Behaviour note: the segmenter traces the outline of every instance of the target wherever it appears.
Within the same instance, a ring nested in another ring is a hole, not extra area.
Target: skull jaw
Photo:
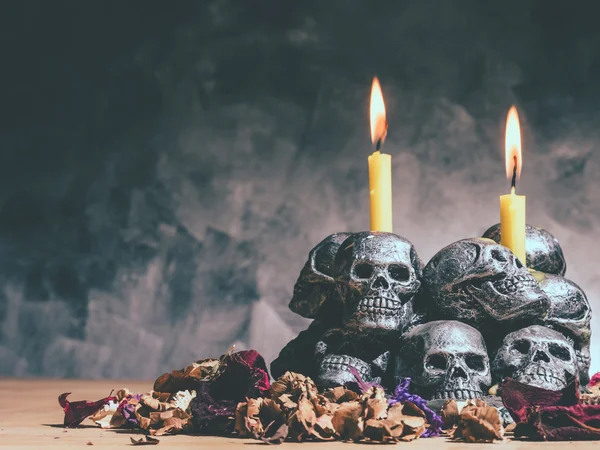
[[[540,365],[530,365],[523,369],[513,377],[518,381],[524,384],[548,390],[557,391],[565,388],[569,384],[568,375],[565,373],[558,373],[550,369]]]
[[[469,380],[465,380],[461,379],[457,380],[449,380],[445,379],[440,383],[438,382],[426,387],[420,387],[414,386],[417,393],[427,399],[436,400],[444,400],[451,399],[464,400],[481,398],[485,395],[481,388],[481,387]]]
[[[351,366],[357,370],[363,381],[379,383],[382,380],[378,377],[372,377],[371,367],[365,362],[357,358],[346,355],[327,355],[320,364],[316,380],[317,385],[323,388],[331,388],[344,385],[352,382],[356,383],[358,381],[350,370]]]
[[[412,316],[412,303],[408,302],[398,307],[389,308],[371,307],[359,306],[350,316],[346,321],[347,326],[363,329],[374,329],[390,331],[400,330],[410,323]],[[397,304],[400,305],[399,301]]]

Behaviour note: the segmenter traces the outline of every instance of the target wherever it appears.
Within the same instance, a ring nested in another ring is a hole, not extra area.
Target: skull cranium
[[[336,233],[327,237],[313,248],[309,253],[308,259],[299,276],[294,287],[293,297],[290,302],[289,307],[292,311],[304,317],[311,318],[315,318],[322,311],[323,307],[327,301],[333,302],[332,296],[335,294],[333,274],[333,265],[335,257],[341,243],[352,234],[350,233]]]
[[[566,337],[557,331],[538,325],[534,325],[508,334],[504,339],[492,363],[492,368],[495,379],[500,380],[505,377],[510,377],[520,382],[549,390],[559,390],[565,388],[578,374],[576,355],[571,343]]]
[[[416,393],[427,399],[447,399],[451,398],[462,399],[481,398],[491,384],[491,375],[488,355],[485,343],[479,331],[469,325],[456,321],[434,321],[417,326],[402,336],[402,345],[394,351],[393,358],[395,362],[394,377],[410,377]]]
[[[487,338],[498,332],[497,327],[517,329],[519,324],[542,320],[548,308],[549,301],[537,282],[519,260],[505,247],[499,245],[488,239],[475,238],[457,241],[441,250],[431,259],[424,269],[423,278],[426,297],[429,303],[428,312],[432,318],[459,320],[474,326],[483,332]]]
[[[540,286],[550,300],[550,308],[545,321],[545,325],[558,331],[573,340],[573,346],[576,354],[581,385],[585,387],[589,382],[590,354],[591,326],[591,308],[588,300],[583,290],[576,283],[557,275],[544,274],[544,278],[540,282]]]
[[[354,234],[344,241],[337,253],[334,265],[335,282],[341,300],[344,306],[344,323],[352,327],[398,330],[408,325],[413,318],[412,301],[420,286],[421,262],[412,244],[407,240],[392,233],[380,232],[361,232]]]
[[[566,271],[566,263],[561,246],[556,238],[551,234],[547,230],[527,224],[526,229],[526,266],[541,272],[560,275],[564,275]],[[500,224],[496,224],[484,232],[483,237],[491,239],[497,243],[501,243]]]

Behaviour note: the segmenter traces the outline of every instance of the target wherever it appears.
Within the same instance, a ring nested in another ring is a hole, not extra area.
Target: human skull
[[[331,296],[334,292],[333,265],[335,257],[341,243],[352,234],[350,233],[336,233],[327,237],[313,248],[309,253],[308,259],[299,276],[294,287],[293,296],[290,302],[289,307],[292,311],[304,317],[311,318],[315,318],[327,300],[331,300]]]
[[[486,337],[498,332],[498,327],[516,329],[517,325],[543,319],[549,306],[549,301],[537,282],[510,250],[488,239],[476,238],[457,241],[441,250],[429,261],[423,272],[423,280],[425,291],[425,297],[430,304],[428,312],[432,318],[459,320],[474,326],[483,332]]]
[[[464,399],[481,398],[491,385],[491,376],[489,360],[485,343],[479,331],[469,325],[456,321],[440,320],[419,325],[403,335],[400,347],[393,352],[394,369],[394,378],[410,377],[412,386],[417,394],[427,399]]]
[[[533,269],[546,273],[555,274],[563,276],[566,271],[566,263],[561,246],[558,241],[554,236],[544,229],[527,224],[526,229],[526,266]],[[483,237],[491,239],[497,243],[501,243],[500,224],[496,224],[484,232]]]
[[[315,349],[315,360],[318,364],[316,382],[319,387],[326,388],[341,386],[350,382],[358,382],[350,370],[351,366],[356,369],[363,381],[380,384],[387,367],[389,355],[384,342],[371,334],[367,335],[340,329],[333,329],[325,333],[317,343]]]
[[[495,379],[500,380],[506,377],[510,377],[522,383],[549,390],[560,390],[564,388],[576,377],[578,372],[576,356],[571,342],[559,332],[543,326],[535,325],[510,333],[505,337],[492,363],[492,369]]]
[[[421,286],[420,277],[422,264],[412,244],[407,240],[394,234],[385,232],[362,232],[354,234],[343,242],[336,256],[334,266],[335,280],[340,299],[344,306],[343,322],[351,327],[392,330],[398,330],[410,324],[413,315],[412,301]]]
[[[550,308],[545,321],[545,325],[558,331],[573,340],[573,345],[577,359],[579,373],[581,385],[585,387],[589,382],[591,327],[591,308],[588,300],[583,290],[576,283],[557,275],[544,274],[540,282],[540,286],[550,300]]]

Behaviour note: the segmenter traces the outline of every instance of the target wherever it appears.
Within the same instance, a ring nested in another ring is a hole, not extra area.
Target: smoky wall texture
[[[371,1],[345,0],[286,2],[274,0],[150,1],[25,1],[2,5],[0,36],[3,45],[0,100],[0,375],[150,378],[203,357],[220,355],[235,343],[238,348],[256,347],[269,361],[307,322],[287,310],[294,282],[311,247],[332,232],[365,230],[368,226],[368,98],[372,75],[380,77],[388,110],[389,132],[385,150],[393,155],[394,230],[412,241],[425,262],[446,243],[480,234],[499,219],[498,196],[507,192],[503,156],[503,120],[511,103],[521,111],[525,164],[519,190],[528,196],[528,221],[551,231],[562,243],[568,263],[567,276],[585,289],[596,314],[593,323],[592,371],[600,369],[600,278],[597,265],[600,210],[600,116],[600,33],[595,23],[599,7],[594,1]]]

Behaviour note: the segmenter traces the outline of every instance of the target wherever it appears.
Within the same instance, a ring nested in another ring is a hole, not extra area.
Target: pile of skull
[[[487,396],[490,387],[507,376],[530,385],[553,390],[562,389],[577,378],[583,388],[589,383],[591,320],[591,308],[584,292],[574,283],[564,277],[566,266],[562,250],[557,240],[545,230],[527,225],[526,241],[528,269],[509,249],[500,245],[499,226],[495,225],[486,231],[483,238],[464,239],[444,247],[424,267],[412,243],[396,234],[380,232],[338,233],[327,237],[313,249],[295,285],[290,307],[294,312],[314,320],[308,328],[287,344],[271,367],[273,376],[278,377],[288,370],[311,376],[321,387],[338,386],[354,380],[357,371],[364,381],[379,383],[391,389],[400,378],[411,377],[411,390],[429,400],[456,398],[463,400]]]

